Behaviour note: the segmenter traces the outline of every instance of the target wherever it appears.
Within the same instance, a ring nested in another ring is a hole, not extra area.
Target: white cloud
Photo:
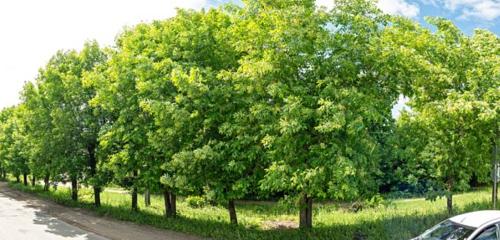
[[[126,25],[133,25],[143,21],[150,21],[156,19],[162,19],[174,16],[176,7],[197,9],[208,6],[208,0],[103,0],[51,0],[47,1],[31,0],[17,0],[15,1],[0,1],[0,108],[18,103],[18,96],[24,82],[33,80],[36,76],[38,68],[42,67],[55,52],[60,49],[80,49],[86,39],[95,39],[103,45],[111,45],[117,33]]]
[[[420,9],[418,5],[413,3],[409,3],[404,0],[380,0],[377,4],[380,9],[384,12],[386,13],[395,15],[399,15],[411,18],[417,17],[420,11]]]
[[[439,6],[438,3],[439,0],[421,0],[422,3],[426,5],[431,5],[435,7],[438,7]]]
[[[500,0],[443,0],[443,3],[446,8],[452,11],[459,10],[461,13],[460,18],[464,18],[467,19],[472,17],[487,20],[493,20],[500,17]]]
[[[399,15],[408,17],[413,18],[418,16],[420,10],[417,4],[411,4],[403,0],[378,0],[377,6],[384,12],[390,14]],[[333,8],[335,4],[335,0],[316,0],[316,6],[321,7],[325,7],[329,9]],[[436,1],[434,0],[422,0],[425,1]]]

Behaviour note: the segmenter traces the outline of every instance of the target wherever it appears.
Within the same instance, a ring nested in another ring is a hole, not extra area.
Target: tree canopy
[[[82,184],[93,187],[96,207],[100,205],[100,191],[110,182],[130,190],[132,196],[131,209],[138,211],[138,194],[143,191],[164,194],[165,216],[176,217],[176,195],[200,195],[212,203],[227,206],[230,223],[238,223],[235,202],[241,199],[293,199],[300,212],[300,228],[312,228],[313,200],[352,201],[369,198],[384,191],[405,190],[448,197],[448,210],[452,211],[452,193],[469,188],[473,178],[482,183],[488,182],[499,134],[500,66],[500,42],[497,36],[485,30],[478,30],[471,36],[465,35],[447,19],[427,18],[436,29],[432,31],[409,19],[384,14],[369,0],[338,0],[332,9],[318,8],[313,0],[283,1],[247,0],[241,5],[230,5],[199,11],[180,9],[175,17],[136,25],[125,29],[116,39],[115,47],[102,48],[95,42],[87,42],[81,50],[58,51],[40,71],[36,79],[25,84],[20,105],[2,110],[0,114],[0,172],[8,172],[17,177],[43,178],[47,191],[50,182],[72,181],[72,200],[78,200],[78,186]],[[410,109],[394,120],[391,111],[402,95],[408,97]]]

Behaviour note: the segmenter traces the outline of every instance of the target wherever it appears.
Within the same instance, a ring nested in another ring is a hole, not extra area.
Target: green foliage
[[[26,130],[27,132],[26,119],[26,109],[24,105],[18,105],[20,106],[4,109],[0,114],[0,160],[0,168],[9,172],[18,177],[21,175],[30,173],[28,164],[29,158],[29,145],[27,145]]]
[[[418,73],[411,85],[411,112],[404,114],[399,120],[399,128],[406,132],[398,138],[401,144],[406,145],[402,158],[407,160],[405,174],[415,180],[426,179],[434,182],[430,190],[432,196],[451,195],[453,191],[468,189],[470,179],[474,176],[481,182],[488,182],[491,170],[492,151],[498,138],[499,124],[500,81],[499,58],[500,47],[498,38],[490,33],[479,30],[471,37],[464,36],[449,20],[430,18],[429,22],[437,27],[438,31],[434,34],[424,33],[419,42],[409,43],[417,56],[408,59],[428,76],[424,77]]]
[[[93,185],[99,185],[96,180],[96,168],[90,159],[94,159],[97,145],[97,137],[103,122],[103,116],[97,108],[91,107],[88,103],[95,93],[93,89],[83,84],[83,77],[87,72],[91,71],[106,59],[96,42],[88,42],[81,52],[71,51],[60,51],[53,56],[45,67],[41,69],[35,83],[30,82],[26,84],[22,93],[23,104],[18,107],[24,109],[25,130],[24,135],[25,141],[23,145],[27,147],[26,158],[29,162],[29,169],[26,173],[30,172],[36,177],[48,179],[50,177],[56,181],[66,180],[70,178],[76,181],[82,180]]]
[[[205,206],[206,204],[206,202],[204,198],[199,196],[187,196],[185,200],[188,205],[189,206],[193,208],[200,208]]]
[[[413,121],[411,116],[407,113],[402,113],[398,120],[393,133],[387,139],[387,146],[389,153],[382,166],[382,170],[384,173],[381,178],[386,191],[397,192],[403,196],[410,196],[415,195],[422,196],[435,191],[439,189],[438,179],[436,177],[436,169],[431,159],[425,156],[421,155],[427,143],[425,139],[426,130],[419,122]]]
[[[142,23],[123,31],[112,48],[102,50],[95,41],[86,43],[81,51],[58,51],[42,69],[34,82],[27,82],[22,92],[22,104],[0,112],[0,173],[6,170],[16,176],[24,174],[55,181],[70,179],[92,186],[96,197],[102,187],[111,182],[132,191],[134,195],[145,190],[155,193],[163,192],[168,205],[174,203],[176,194],[200,196],[210,202],[227,206],[232,221],[236,222],[235,200],[275,198],[290,204],[304,216],[313,217],[312,200],[354,201],[377,209],[384,202],[376,193],[396,191],[402,194],[426,195],[431,200],[469,189],[471,178],[486,184],[489,180],[492,152],[499,139],[500,73],[500,40],[489,31],[479,30],[467,37],[449,21],[441,18],[429,18],[428,22],[438,28],[434,32],[409,19],[384,14],[369,0],[338,0],[332,10],[317,8],[314,0],[245,0],[243,5],[226,5],[220,8],[200,11],[179,10],[175,17],[150,23]],[[390,111],[401,96],[408,96],[410,109],[394,121]],[[358,225],[349,230],[350,237],[359,233]],[[197,206],[200,199],[190,197],[188,201]]]

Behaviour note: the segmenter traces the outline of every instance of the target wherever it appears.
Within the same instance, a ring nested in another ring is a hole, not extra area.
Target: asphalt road
[[[77,240],[107,240],[107,238],[102,237],[66,223],[45,213],[41,209],[33,208],[27,201],[18,201],[0,192],[0,239],[5,240],[22,240],[20,239],[47,240],[72,239]]]
[[[117,220],[97,215],[84,209],[66,207],[53,202],[40,199],[33,195],[9,188],[5,182],[0,182],[0,240],[44,240],[48,239],[53,240],[65,239],[104,240],[202,240],[202,238],[182,233]]]

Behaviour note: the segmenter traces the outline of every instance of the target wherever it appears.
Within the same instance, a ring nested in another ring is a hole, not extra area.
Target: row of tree
[[[19,106],[4,109],[0,115],[0,171],[10,173],[27,183],[30,173],[33,183],[42,178],[47,191],[51,181],[71,181],[73,201],[78,199],[78,185],[83,184],[93,187],[96,206],[100,206],[100,194],[107,183],[113,182],[131,190],[132,210],[138,210],[137,197],[140,191],[163,193],[166,216],[176,216],[176,195],[202,195],[210,200],[227,206],[231,222],[237,224],[235,199],[280,197],[295,199],[300,208],[300,227],[311,228],[313,199],[350,200],[368,197],[382,190],[393,190],[405,184],[446,195],[451,209],[451,192],[468,188],[471,177],[487,183],[491,165],[491,154],[498,138],[500,63],[500,40],[488,31],[479,30],[467,37],[447,20],[434,18],[428,20],[437,30],[431,31],[408,19],[383,14],[370,0],[337,0],[334,9],[317,8],[314,0],[246,0],[242,6],[226,5],[217,9],[197,11],[179,10],[175,17],[165,20],[139,24],[122,32],[112,48],[101,49],[96,42],[88,42],[81,51],[59,51],[40,72],[35,81],[26,83]],[[390,112],[401,95],[409,96],[411,109],[395,121]]]

